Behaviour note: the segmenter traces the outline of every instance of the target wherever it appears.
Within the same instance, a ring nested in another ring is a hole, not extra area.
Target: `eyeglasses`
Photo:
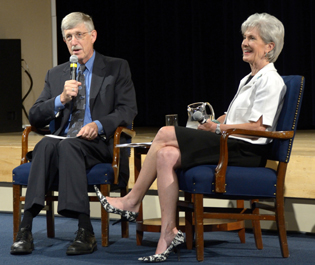
[[[82,32],[84,33],[80,32],[78,32],[73,35],[69,34],[65,36],[65,40],[68,42],[72,41],[73,37],[74,35],[76,39],[79,40],[83,39],[86,34],[91,32]]]

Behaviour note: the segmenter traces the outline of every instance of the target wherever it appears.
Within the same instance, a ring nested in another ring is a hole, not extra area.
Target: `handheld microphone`
[[[207,120],[200,111],[196,111],[195,113],[194,111],[193,118],[201,124],[207,123],[206,122]]]
[[[70,58],[70,74],[71,80],[76,80],[76,76],[77,68],[78,57],[76,55],[72,55]]]

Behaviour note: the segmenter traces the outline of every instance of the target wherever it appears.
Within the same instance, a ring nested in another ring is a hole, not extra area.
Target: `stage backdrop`
[[[241,43],[242,39],[240,28],[241,24],[250,14],[266,12],[272,14],[282,21],[285,27],[285,41],[284,48],[275,65],[281,75],[303,75],[306,79],[306,85],[298,129],[315,129],[315,100],[314,79],[315,67],[314,63],[315,47],[315,1],[309,0],[271,0],[267,1],[207,0],[95,0],[88,1],[78,0],[56,0],[58,31],[60,27],[61,19],[67,14],[74,11],[84,12],[92,16],[98,35],[95,45],[96,50],[108,56],[124,58],[129,62],[137,94],[138,107],[139,113],[135,120],[135,126],[164,126],[164,114],[179,113],[179,125],[185,125],[187,120],[186,108],[188,104],[200,101],[208,101],[213,107],[218,118],[227,108],[237,89],[240,79],[250,72],[249,65],[242,61]],[[59,30],[58,35],[58,64],[69,60],[69,55]]]

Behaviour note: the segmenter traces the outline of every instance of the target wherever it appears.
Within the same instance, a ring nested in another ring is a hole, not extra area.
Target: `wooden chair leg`
[[[255,240],[256,248],[260,250],[264,249],[263,248],[262,236],[261,231],[260,221],[258,220],[252,220],[253,231]]]
[[[142,228],[138,228],[138,224],[140,223],[143,224],[143,205],[141,202],[139,210],[139,214],[136,221],[137,222],[136,231],[136,242],[138,246],[142,245],[142,241],[144,232],[143,232]],[[134,178],[136,182],[138,177],[138,176],[140,172],[142,165],[141,153],[138,148],[134,148]]]
[[[262,235],[261,231],[260,220],[252,220],[253,233],[254,235],[255,240],[256,248],[262,250],[263,248]],[[259,208],[257,208],[253,210],[253,214],[259,214]],[[258,202],[258,199],[254,199],[256,200],[251,200],[251,204],[255,203],[253,202]]]
[[[13,185],[13,242],[14,242],[18,232],[19,227],[21,220],[21,203],[20,199],[22,188],[20,185]]]
[[[191,211],[185,211],[185,225],[186,243],[186,247],[191,250],[193,247],[194,232],[193,219],[193,215]],[[185,195],[185,201],[187,201],[191,202],[192,195],[189,193],[185,192],[184,197]]]
[[[192,212],[188,211],[186,211],[185,214],[185,225],[186,241],[186,245],[187,249],[193,249],[194,234],[194,230],[193,221]]]
[[[138,246],[141,246],[142,244],[143,236],[144,232],[142,231],[136,230],[136,241]]]
[[[238,235],[240,240],[240,242],[244,244],[245,242],[245,228],[242,229],[238,231]]]
[[[129,238],[129,222],[127,221],[122,221],[121,224],[121,230],[122,238]],[[123,197],[127,194],[127,192],[128,188],[127,187],[125,188],[121,188],[120,194],[122,198]]]
[[[240,239],[241,244],[242,243],[245,243],[245,227],[243,228],[238,231],[238,235]],[[237,200],[237,208],[244,208],[244,200]]]
[[[103,247],[107,247],[109,244],[109,215],[101,205],[101,227],[102,245]],[[110,185],[105,184],[101,184],[103,185],[100,185],[100,190],[104,196],[109,196],[110,190]]]
[[[54,213],[54,201],[49,199],[46,202],[46,217],[47,233],[47,237],[52,238],[56,237],[55,236],[55,230]],[[48,192],[46,196],[49,198],[49,197],[53,197],[54,193],[53,191],[49,192]]]
[[[136,235],[136,242],[138,246],[142,245],[142,242],[144,233],[143,229],[138,230],[138,223],[144,224],[143,223],[143,205],[141,202],[139,210],[139,214],[137,218]]]
[[[277,198],[276,207],[276,223],[278,228],[279,238],[282,254],[283,257],[286,258],[290,256],[289,253],[288,245],[287,240],[287,236],[285,224],[284,207],[284,201],[283,196],[281,199]]]
[[[204,259],[204,238],[203,217],[203,194],[194,194],[194,212],[195,220],[196,246],[196,250],[197,260],[199,261],[203,261]]]

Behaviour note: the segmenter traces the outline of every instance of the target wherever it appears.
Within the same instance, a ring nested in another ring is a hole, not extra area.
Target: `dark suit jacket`
[[[117,127],[131,125],[137,113],[136,97],[128,62],[122,59],[107,57],[96,52],[93,68],[90,92],[90,107],[92,120],[99,120],[103,126],[105,134],[101,136],[107,143],[112,153],[113,143],[112,137]],[[71,112],[71,106],[70,102],[65,105],[65,108],[55,115],[54,104],[55,98],[62,93],[65,81],[70,79],[70,68],[68,62],[57,66],[49,70],[46,75],[44,88],[41,94],[32,107],[29,112],[29,118],[31,125],[39,128],[50,124],[50,128],[53,134],[60,135],[63,133]],[[129,178],[128,154],[122,154],[120,170],[123,176],[124,182]]]

